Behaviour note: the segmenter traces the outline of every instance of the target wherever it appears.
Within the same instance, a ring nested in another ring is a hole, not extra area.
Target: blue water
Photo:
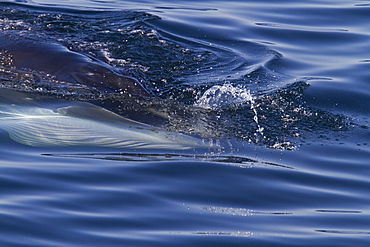
[[[0,27],[2,32],[32,37],[36,40],[59,43],[77,52],[90,55],[114,66],[121,66],[138,78],[156,98],[137,105],[114,95],[101,95],[88,88],[66,88],[45,79],[39,80],[6,67],[2,53],[0,76],[0,126],[6,126],[0,133],[0,246],[368,246],[370,242],[370,118],[370,48],[370,1],[206,1],[92,1],[27,1],[0,1]],[[75,105],[83,100],[120,115],[159,126],[169,132],[185,133],[203,141],[207,147],[184,150],[166,149],[134,149],[103,146],[88,140],[72,145],[28,146],[15,138],[4,123],[7,115],[4,111],[22,105],[52,109],[56,106]],[[200,99],[211,99],[208,105],[202,105]],[[149,109],[160,114],[147,116]]]

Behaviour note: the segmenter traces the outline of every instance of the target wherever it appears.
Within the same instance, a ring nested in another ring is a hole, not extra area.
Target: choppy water
[[[370,3],[366,1],[311,1],[303,3],[296,1],[177,1],[169,3],[162,1],[0,1],[0,28],[2,33],[30,38],[42,42],[58,43],[74,51],[91,56],[135,76],[157,98],[148,100],[127,98],[119,94],[101,93],[93,88],[62,84],[39,71],[22,71],[9,66],[6,53],[1,52],[0,89],[0,186],[0,242],[2,246],[367,246],[370,241],[370,210],[369,85]],[[128,128],[125,124],[119,126],[118,115],[154,125],[157,131],[188,144],[193,141],[200,145],[184,150],[169,146],[164,148],[128,146],[117,128]],[[61,122],[45,122],[65,106],[73,106],[78,114],[58,116]],[[79,107],[87,105],[99,115],[87,116]],[[42,142],[40,133],[51,133]],[[61,133],[55,138],[56,125]],[[29,118],[30,113],[39,117]]]

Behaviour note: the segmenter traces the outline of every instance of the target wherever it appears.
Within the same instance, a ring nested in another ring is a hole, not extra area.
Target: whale
[[[180,133],[168,131],[159,127],[135,121],[121,116],[106,109],[87,102],[72,101],[50,98],[33,93],[28,93],[16,91],[9,89],[0,89],[0,129],[4,130],[13,141],[28,146],[44,148],[55,147],[71,147],[69,146],[112,148],[118,149],[151,150],[155,149],[178,150],[205,148],[207,146],[198,138]],[[0,143],[4,141],[2,137]]]
[[[55,78],[59,81],[86,86],[97,90],[103,93],[123,93],[145,97],[151,97],[151,95],[141,84],[137,79],[126,74],[121,70],[111,66],[91,56],[72,51],[66,47],[58,43],[42,41],[31,37],[25,37],[11,33],[0,32],[0,51],[5,52],[10,58],[10,62],[9,67],[17,69],[23,69],[45,73]]]
[[[12,88],[0,87],[0,129],[6,132],[11,140],[24,145],[36,147],[66,147],[70,146],[119,148],[120,149],[156,149],[177,150],[203,148],[207,146],[198,138],[188,135],[167,130],[159,126],[141,122],[125,117],[97,104],[85,101],[61,99],[52,94],[44,94],[37,91],[28,91]],[[109,65],[93,57],[69,50],[68,48],[58,43],[42,41],[37,38],[25,37],[19,34],[0,32],[0,66],[0,70],[5,69],[26,73],[47,74],[61,83],[65,82],[74,84],[83,85],[97,90],[103,93],[120,93],[120,100],[130,100],[132,95],[155,99],[141,84],[138,80],[126,74],[119,69]],[[127,97],[121,97],[122,93]],[[1,130],[0,135],[5,134]],[[4,141],[1,137],[0,143]]]

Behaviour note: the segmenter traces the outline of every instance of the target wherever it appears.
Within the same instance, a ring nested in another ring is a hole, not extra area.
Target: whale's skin
[[[57,80],[70,83],[77,83],[81,85],[85,85],[107,93],[114,92],[127,93],[147,97],[151,96],[149,92],[142,86],[138,80],[125,74],[121,71],[97,59],[75,52],[71,51],[62,45],[57,43],[42,41],[28,37],[24,37],[17,35],[12,35],[0,33],[0,49],[7,52],[11,57],[11,66],[20,69],[30,69],[34,71],[40,71],[55,77]]]

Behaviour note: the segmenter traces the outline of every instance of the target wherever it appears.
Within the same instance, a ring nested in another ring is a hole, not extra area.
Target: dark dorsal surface
[[[19,69],[29,69],[44,72],[53,76],[58,80],[73,83],[77,83],[96,88],[105,92],[121,92],[138,95],[146,97],[150,97],[148,91],[134,78],[124,74],[121,71],[98,60],[70,50],[59,44],[40,41],[35,39],[3,34],[0,34],[0,49],[7,51],[12,59],[12,66]]]

